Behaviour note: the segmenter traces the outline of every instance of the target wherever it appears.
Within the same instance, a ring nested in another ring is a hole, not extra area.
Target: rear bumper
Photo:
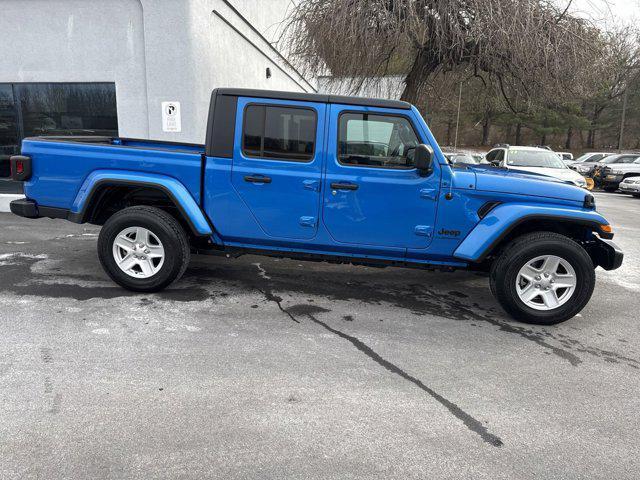
[[[601,267],[605,270],[614,270],[620,267],[623,261],[624,255],[621,249],[611,240],[600,238],[596,238],[594,243],[589,250],[590,255],[596,265]]]
[[[36,204],[33,200],[28,200],[25,198],[15,200],[10,203],[10,209],[13,214],[27,218],[39,218],[38,210]]]
[[[75,217],[70,214],[69,210],[55,207],[38,206],[35,201],[25,198],[21,198],[10,203],[10,209],[13,214],[23,217],[32,219],[46,217],[46,218],[65,219],[75,221]]]

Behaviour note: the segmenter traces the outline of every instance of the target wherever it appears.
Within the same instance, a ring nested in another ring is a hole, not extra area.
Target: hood
[[[575,162],[570,165],[574,167],[580,166],[583,166],[592,167],[600,165],[604,165],[603,163],[599,162]]]
[[[476,189],[482,191],[488,191],[520,195],[550,198],[583,205],[587,192],[583,189],[560,179],[532,172],[527,172],[491,167],[476,167],[472,169],[476,174]],[[581,177],[576,172],[571,172]]]
[[[510,170],[523,172],[534,173],[539,175],[543,175],[565,181],[574,182],[578,181],[582,183],[584,181],[584,177],[575,171],[567,168],[555,169],[557,168],[533,167],[511,167]]]
[[[640,174],[640,164],[630,163],[618,163],[616,164],[612,164],[606,165],[611,171],[630,172],[636,172]]]

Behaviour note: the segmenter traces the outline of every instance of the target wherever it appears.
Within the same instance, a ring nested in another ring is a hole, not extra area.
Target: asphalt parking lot
[[[161,295],[134,295],[113,285],[100,268],[95,249],[98,228],[50,220],[30,221],[0,213],[0,478],[194,478],[336,478],[485,478],[489,479],[560,478],[637,478],[640,467],[640,328],[637,315],[640,308],[640,200],[618,194],[597,194],[598,209],[611,220],[626,257],[623,267],[614,273],[599,270],[595,296],[581,315],[557,327],[534,327],[509,321],[489,293],[487,278],[474,274],[340,266],[253,257],[239,258],[195,257],[183,279]]]

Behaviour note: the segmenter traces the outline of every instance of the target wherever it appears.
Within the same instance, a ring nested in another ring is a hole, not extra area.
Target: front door
[[[428,247],[432,239],[439,188],[439,168],[426,177],[420,176],[414,165],[415,146],[423,142],[418,134],[409,111],[385,112],[365,108],[360,110],[333,104],[329,137],[330,151],[327,155],[323,213],[323,222],[334,240],[341,243],[364,246],[419,249]]]
[[[238,102],[238,116],[242,115],[242,127],[234,154],[232,170],[232,184],[237,193],[253,216],[258,226],[252,239],[258,244],[280,239],[311,239],[316,235],[319,217],[323,150],[322,146],[324,118],[326,108],[324,104],[270,101],[266,103],[260,100],[244,99]]]

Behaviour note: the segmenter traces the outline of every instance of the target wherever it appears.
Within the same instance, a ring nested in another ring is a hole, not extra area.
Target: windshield
[[[524,150],[510,149],[508,152],[507,165],[517,167],[536,167],[560,169],[565,169],[567,168],[563,161],[559,158],[557,154],[549,151],[537,150]]]
[[[600,154],[586,153],[576,159],[576,163],[577,163],[588,162],[586,161],[592,162],[599,161],[605,155]]]

